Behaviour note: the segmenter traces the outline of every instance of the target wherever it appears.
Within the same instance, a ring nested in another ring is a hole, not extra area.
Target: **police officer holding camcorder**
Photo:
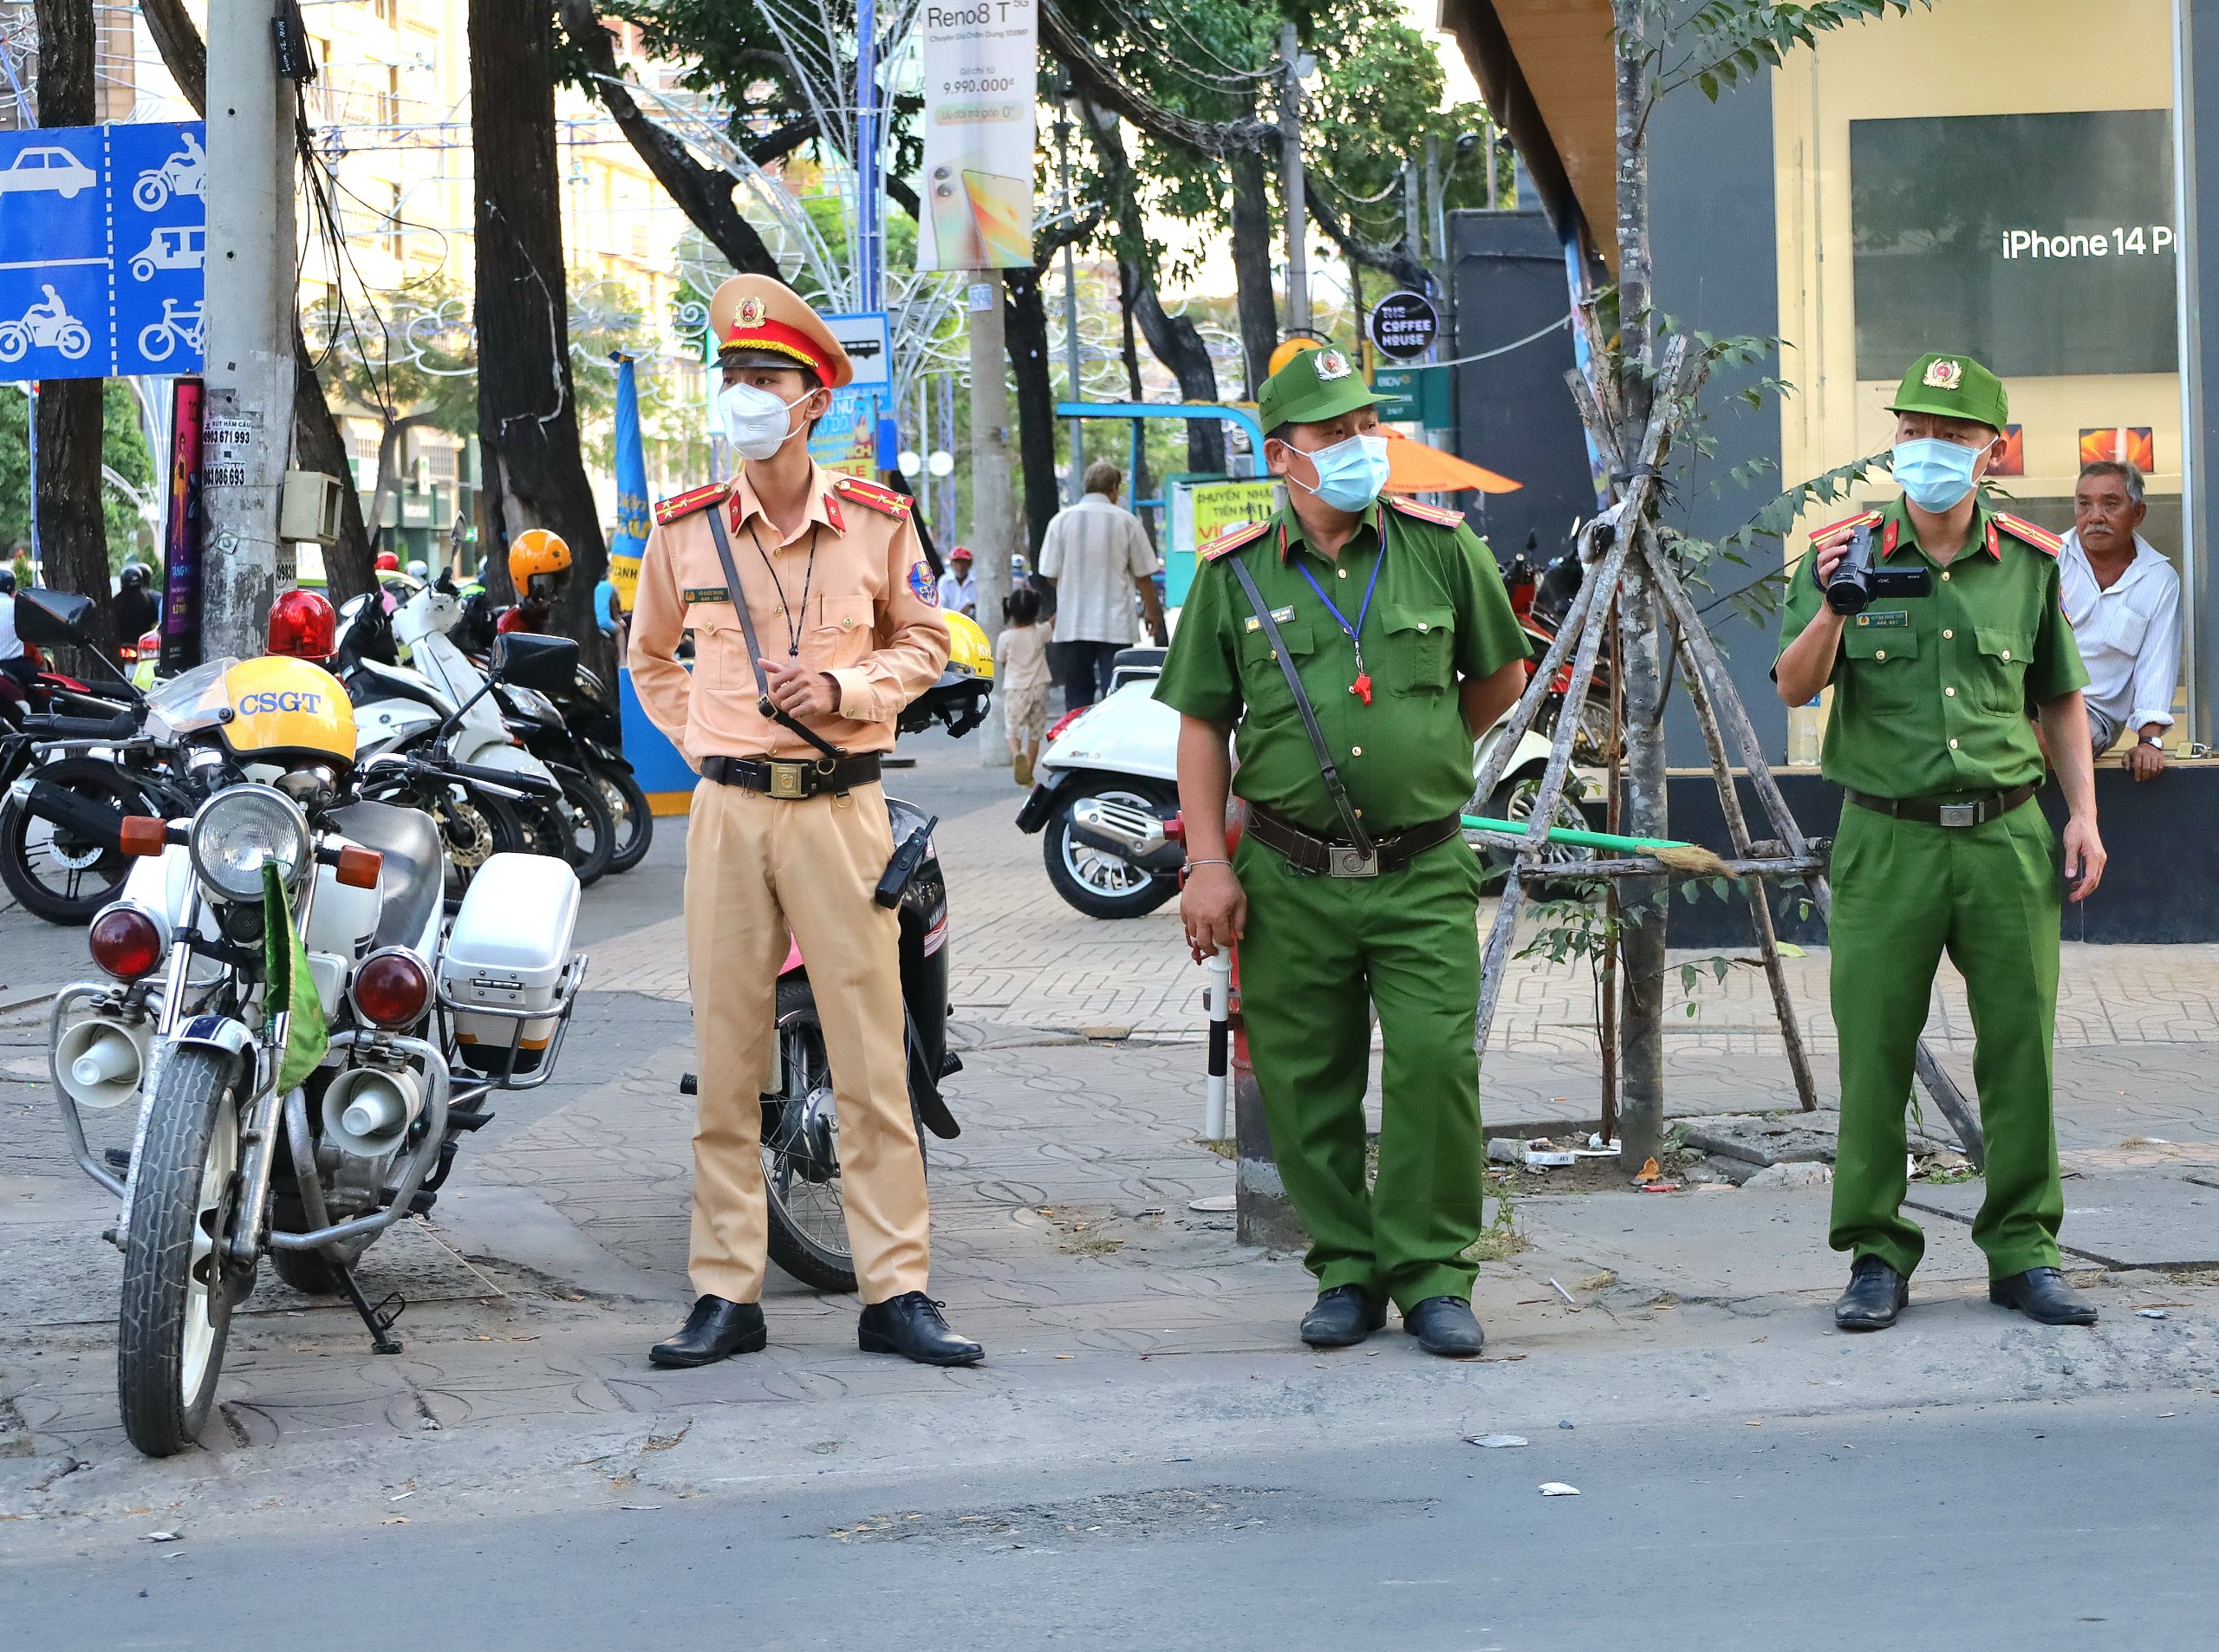
[[[1907,1187],[1905,1120],[1916,1050],[1944,949],[1964,977],[1976,1035],[1975,1073],[1987,1147],[1987,1190],[1972,1235],[1988,1258],[1991,1301],[2047,1324],[2092,1324],[2097,1311],[2062,1280],[2056,1236],[2063,1212],[2053,1115],[2053,1050],[2062,890],[2085,900],[2103,875],[2081,662],[2061,608],[2058,537],[1991,506],[1976,488],[2001,440],[2008,408],[2001,381],[1968,356],[1933,354],[1911,367],[1897,395],[1893,469],[1902,498],[1819,531],[1791,578],[1774,678],[1784,701],[1797,706],[1834,686],[1821,768],[1845,793],[1832,863],[1832,1005],[1839,1036],[1841,1117],[1829,1242],[1854,1255],[1851,1284],[1834,1310],[1842,1330],[1874,1330],[1894,1324],[1923,1252],[1923,1233],[1900,1210]],[[2033,798],[2045,774],[2044,746],[2070,810],[2061,847]]]

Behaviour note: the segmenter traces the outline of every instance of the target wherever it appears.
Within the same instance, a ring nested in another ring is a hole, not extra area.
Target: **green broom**
[[[1702,846],[1682,842],[1637,838],[1569,828],[1552,828],[1545,833],[1545,841],[1566,846],[1610,850],[1624,855],[1654,857],[1672,872],[1692,877],[1713,877],[1732,875],[1725,862],[1713,851]],[[1463,829],[1524,838],[1530,829],[1525,823],[1467,815],[1461,816]]]

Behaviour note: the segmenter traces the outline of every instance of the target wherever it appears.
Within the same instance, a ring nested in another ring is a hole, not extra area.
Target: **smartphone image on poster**
[[[956,167],[944,164],[933,168],[927,181],[938,267],[944,270],[989,268],[964,183]]]
[[[973,230],[986,255],[983,267],[1003,268],[1021,267],[1031,262],[1031,180],[966,169],[961,174],[973,218]]]

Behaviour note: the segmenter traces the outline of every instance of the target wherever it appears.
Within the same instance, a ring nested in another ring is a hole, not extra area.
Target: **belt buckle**
[[[768,795],[773,798],[800,800],[805,798],[804,777],[811,765],[802,762],[784,762],[772,760],[768,764],[770,781]]]
[[[1376,849],[1366,850],[1347,846],[1327,845],[1328,875],[1338,878],[1369,878],[1379,875],[1379,856]]]
[[[1938,805],[1938,824],[1947,828],[1968,828],[1978,825],[1979,806],[1976,803]]]

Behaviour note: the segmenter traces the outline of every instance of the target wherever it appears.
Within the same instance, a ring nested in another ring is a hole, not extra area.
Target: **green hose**
[[[1653,855],[1656,850],[1689,849],[1695,846],[1676,841],[1643,839],[1572,829],[1552,828],[1546,833],[1546,841],[1567,846],[1611,850],[1634,855]],[[1461,817],[1463,829],[1520,837],[1528,836],[1528,824],[1466,815]]]

